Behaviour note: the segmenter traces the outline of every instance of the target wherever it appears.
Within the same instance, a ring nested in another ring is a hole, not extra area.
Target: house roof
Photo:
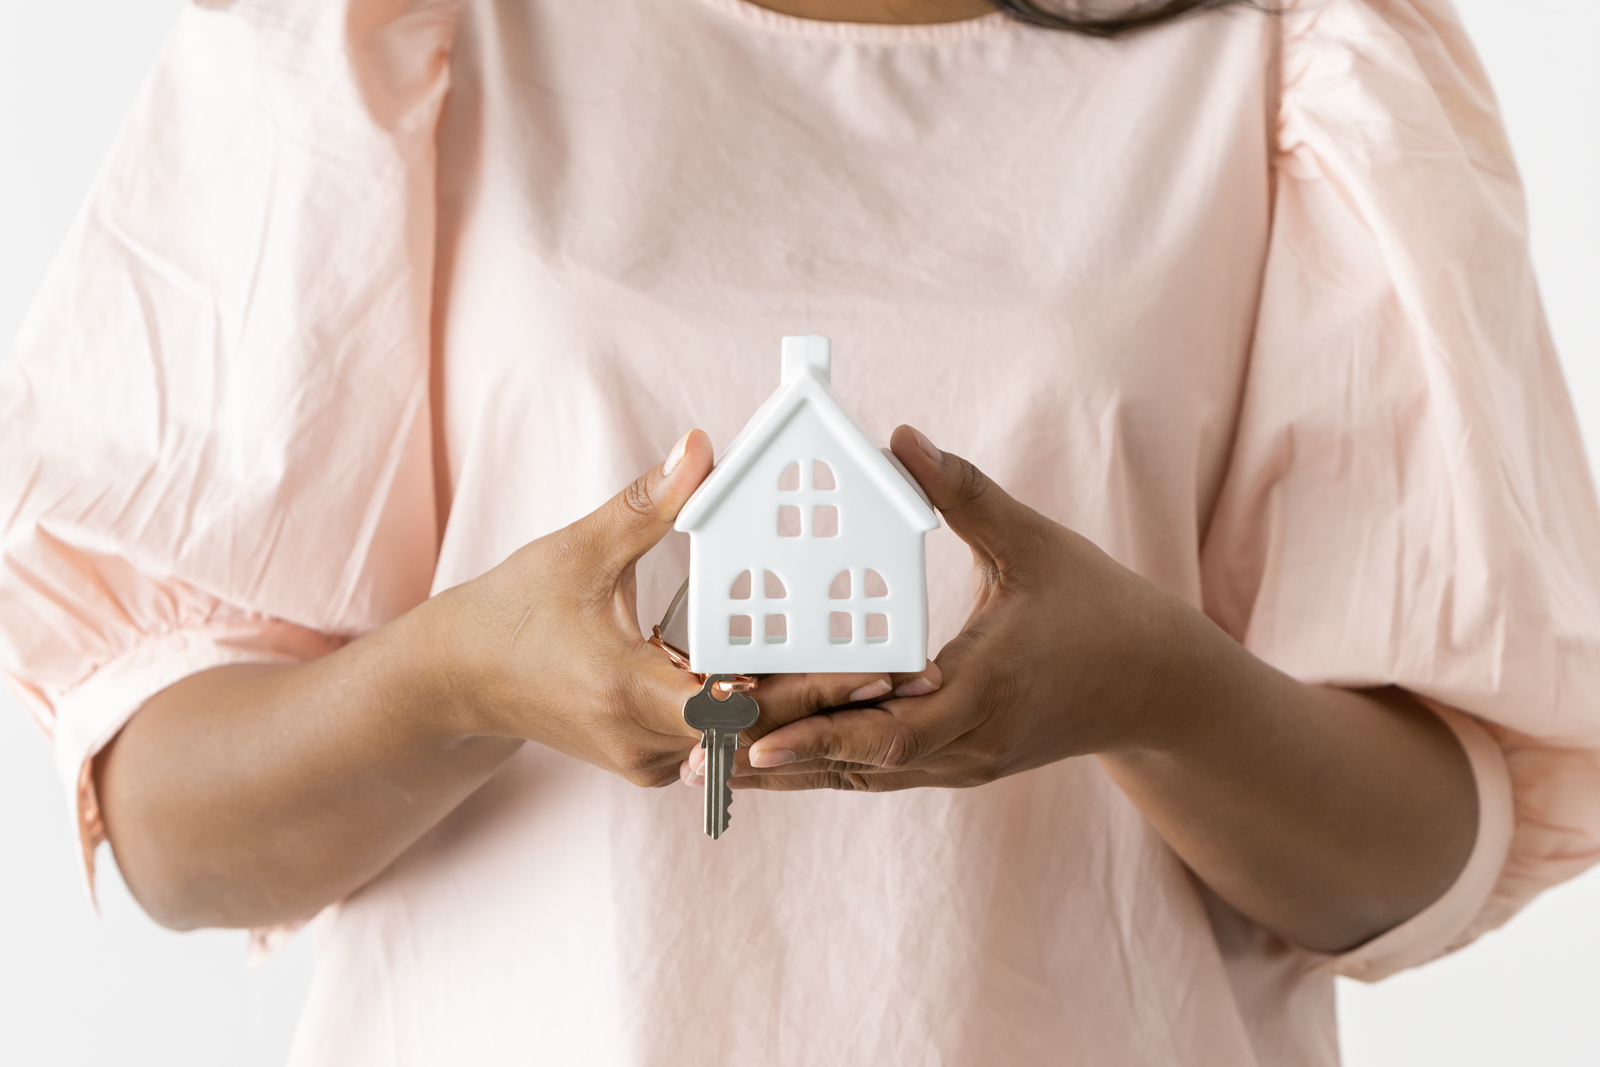
[[[913,528],[926,533],[941,524],[925,493],[889,449],[876,446],[849,410],[831,389],[831,344],[827,337],[784,337],[781,384],[752,417],[680,512],[674,527],[683,532],[697,530],[741,480],[772,438],[805,407],[830,430],[842,449],[852,458]]]

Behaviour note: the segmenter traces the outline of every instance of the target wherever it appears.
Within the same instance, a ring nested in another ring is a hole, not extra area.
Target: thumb
[[[635,562],[667,534],[682,507],[712,468],[713,449],[708,436],[697,428],[681,437],[662,464],[648,471],[572,528],[590,557],[618,572]]]
[[[891,437],[891,449],[916,479],[951,528],[975,553],[996,561],[1015,556],[1027,532],[1039,518],[1037,512],[1014,499],[969,461],[938,449],[925,435],[908,425],[900,425]]]

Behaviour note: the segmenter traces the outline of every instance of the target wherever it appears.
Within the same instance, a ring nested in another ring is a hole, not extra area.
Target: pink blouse
[[[1404,686],[1436,703],[1471,755],[1481,800],[1478,845],[1453,889],[1411,921],[1344,957],[1321,957],[1278,942],[1205,891],[1091,758],[1067,760],[972,790],[742,795],[731,835],[705,840],[693,790],[648,791],[533,745],[377,878],[319,919],[319,970],[292,1059],[296,1065],[581,1063],[1333,1065],[1333,973],[1377,978],[1459,947],[1598,857],[1600,825],[1600,516],[1529,268],[1521,191],[1484,75],[1446,0],[1315,0],[1274,19],[1244,8],[1189,18],[1117,43],[1024,27],[999,16],[923,28],[811,23],[727,0],[200,0],[184,12],[0,378],[0,667],[49,734],[91,855],[98,831],[87,763],[153,692],[218,664],[315,658],[589,511],[698,425],[724,446],[775,384],[782,334],[831,334],[837,388],[880,436],[908,420],[1154,582],[1196,603],[1260,657],[1311,683]],[[943,530],[928,543],[932,648],[956,633],[971,597],[965,549]],[[640,614],[652,620],[686,570],[677,536],[645,560]]]

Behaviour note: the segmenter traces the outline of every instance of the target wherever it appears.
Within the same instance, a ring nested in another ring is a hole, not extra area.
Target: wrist
[[[1144,611],[1129,675],[1131,682],[1125,724],[1111,753],[1176,753],[1191,744],[1195,730],[1206,728],[1216,715],[1225,713],[1225,702],[1217,694],[1245,681],[1239,660],[1249,655],[1199,610],[1177,597],[1160,591]]]
[[[390,674],[398,702],[408,709],[420,728],[449,744],[468,737],[504,733],[486,714],[490,703],[482,697],[484,673],[476,657],[476,645],[468,639],[474,629],[470,624],[463,587],[454,587],[430,598],[390,624],[390,654],[393,668]]]

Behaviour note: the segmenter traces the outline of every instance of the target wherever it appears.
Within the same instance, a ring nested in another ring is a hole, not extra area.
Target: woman
[[[1274,15],[1235,5],[1174,3],[1115,41],[961,0],[480,0],[259,0],[187,11],[33,317],[0,388],[5,670],[47,725],[83,823],[86,861],[104,834],[140,903],[169,926],[252,926],[262,943],[319,912],[319,972],[293,1058],[298,1064],[595,1062],[1333,1064],[1332,974],[1378,977],[1460,946],[1594,859],[1600,575],[1584,552],[1600,522],[1527,264],[1519,191],[1481,71],[1442,0],[1323,0]],[[921,675],[764,679],[729,838],[700,838],[697,792],[635,787],[701,779],[680,707],[696,685],[640,637],[685,570],[670,520],[772,383],[779,335],[831,333],[841,390],[891,441],[952,531],[928,546],[933,660]]]

